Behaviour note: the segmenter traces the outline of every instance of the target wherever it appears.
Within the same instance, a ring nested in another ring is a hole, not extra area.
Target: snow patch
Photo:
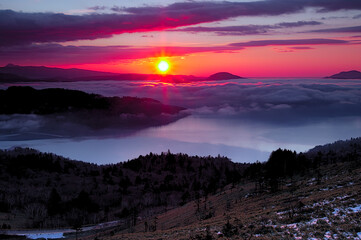
[[[326,240],[327,239],[331,239],[332,237],[332,235],[330,231],[327,231],[324,236]]]
[[[355,213],[358,212],[360,212],[361,210],[361,204],[355,207],[350,207],[349,210]]]
[[[43,233],[33,234],[29,234],[25,235],[27,238],[32,239],[37,239],[41,238],[48,239],[55,239],[64,238],[64,236],[62,232],[57,232],[53,233]]]

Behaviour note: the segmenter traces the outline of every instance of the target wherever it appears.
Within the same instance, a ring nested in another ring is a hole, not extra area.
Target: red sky
[[[121,5],[118,1],[103,1],[91,0],[83,2],[64,0],[61,5],[49,0],[40,1],[26,0],[13,1],[3,0],[0,5],[0,65],[11,63],[21,65],[42,65],[68,68],[73,67],[96,70],[129,73],[154,73],[160,56],[166,58],[171,64],[170,74],[184,74],[206,76],[219,71],[226,71],[246,77],[321,77],[348,70],[361,70],[361,23],[361,2],[357,0],[312,0],[287,1],[281,0],[239,1],[143,1],[139,0]]]

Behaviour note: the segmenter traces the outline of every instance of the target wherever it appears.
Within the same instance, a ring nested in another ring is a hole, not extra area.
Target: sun
[[[161,60],[157,65],[158,70],[162,73],[164,74],[169,70],[170,66],[168,62],[164,60]]]

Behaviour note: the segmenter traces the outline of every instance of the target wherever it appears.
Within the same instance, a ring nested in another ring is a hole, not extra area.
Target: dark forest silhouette
[[[156,100],[149,98],[141,98],[125,96],[123,97],[106,97],[96,94],[91,94],[80,91],[57,88],[53,88],[38,90],[31,87],[10,87],[5,90],[0,90],[0,114],[11,118],[10,121],[18,118],[23,119],[29,116],[34,117],[40,122],[39,126],[32,126],[30,131],[21,131],[15,127],[10,127],[2,130],[4,135],[18,133],[26,136],[27,132],[37,132],[45,133],[49,136],[53,135],[72,137],[79,137],[93,135],[110,135],[125,134],[130,131],[134,131],[148,127],[155,126],[159,126],[173,122],[189,115],[184,112],[185,108],[176,106],[166,105]]]
[[[132,217],[141,213],[151,215],[170,207],[176,207],[201,196],[210,194],[231,183],[239,180],[243,171],[247,164],[237,164],[224,157],[207,157],[189,156],[185,154],[173,154],[169,152],[158,155],[152,153],[127,162],[100,166],[84,162],[69,160],[53,154],[43,153],[30,149],[17,148],[9,151],[1,151],[0,156],[1,173],[0,212],[7,212],[11,215],[19,213],[25,214],[27,220],[27,225],[22,227],[33,228],[56,227],[72,225],[79,220],[83,224],[95,223]]]

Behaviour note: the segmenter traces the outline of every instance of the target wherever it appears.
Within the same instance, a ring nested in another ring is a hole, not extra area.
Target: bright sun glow
[[[163,73],[166,73],[169,69],[169,63],[164,60],[163,60],[159,62],[157,66],[158,70]]]

